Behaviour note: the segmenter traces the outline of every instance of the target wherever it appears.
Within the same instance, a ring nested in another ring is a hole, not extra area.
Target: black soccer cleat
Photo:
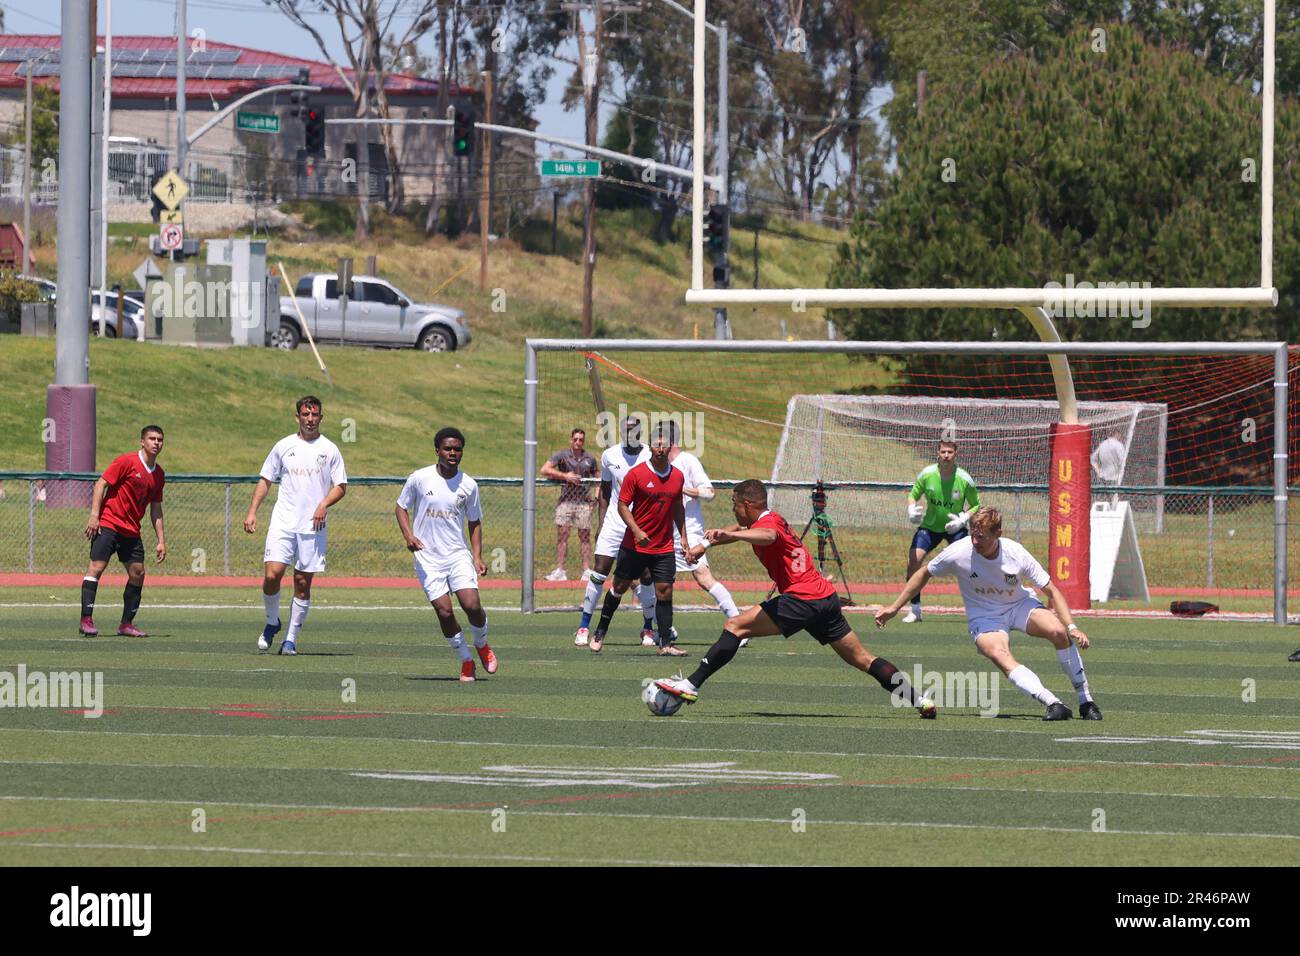
[[[1288,657],[1288,661],[1295,662],[1300,662],[1300,649],[1298,649]]]
[[[1079,718],[1085,720],[1102,720],[1103,716],[1101,711],[1097,704],[1093,701],[1088,701],[1080,704],[1079,709]]]
[[[1058,701],[1050,705],[1043,719],[1046,721],[1062,721],[1072,719],[1073,715],[1070,709]]]

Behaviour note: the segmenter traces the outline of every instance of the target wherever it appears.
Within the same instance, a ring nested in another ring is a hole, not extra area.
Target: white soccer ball
[[[645,685],[642,692],[641,698],[653,715],[666,717],[674,715],[681,707],[683,703],[681,699],[663,691],[652,681]]]

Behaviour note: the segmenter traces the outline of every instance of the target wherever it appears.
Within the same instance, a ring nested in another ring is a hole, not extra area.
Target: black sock
[[[899,671],[894,665],[882,657],[877,657],[869,667],[868,672],[891,695],[895,694],[915,706],[919,706],[919,698],[904,672]]]
[[[132,623],[139,608],[142,594],[142,585],[136,585],[128,583],[124,590],[124,602],[122,623]]]
[[[611,620],[621,601],[622,595],[616,593],[611,589],[606,593],[596,629],[596,633],[603,636],[607,631]]]
[[[672,631],[673,609],[670,595],[668,601],[657,599],[655,610],[655,617],[661,647],[673,643]]]
[[[81,615],[83,618],[93,616],[94,607],[98,584],[97,579],[83,579],[81,590]]]
[[[702,659],[699,666],[689,679],[692,684],[698,688],[715,672],[727,664],[735,655],[740,645],[740,640],[733,634],[724,630],[719,638]]]

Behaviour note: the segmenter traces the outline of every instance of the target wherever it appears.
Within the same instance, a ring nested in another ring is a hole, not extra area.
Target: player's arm
[[[549,460],[542,465],[540,472],[542,476],[551,480],[566,482],[573,484],[579,484],[582,478],[576,473],[562,471],[552,465]]]
[[[693,564],[697,562],[709,544],[705,542],[692,548],[685,547],[689,540],[686,533],[685,522],[685,510],[680,496],[674,498],[672,518],[681,542],[686,563]]]
[[[742,529],[737,526],[733,526],[728,529],[712,529],[705,532],[705,538],[712,544],[718,545],[739,542],[744,542],[759,546],[769,545],[777,541],[777,533],[775,529],[769,527]]]
[[[650,539],[640,528],[634,520],[632,512],[628,504],[622,501],[621,496],[618,505],[618,513],[620,517],[632,532],[635,542],[643,544]]]
[[[468,520],[467,524],[468,528],[471,551],[477,572],[481,576],[485,576],[488,569],[481,557],[482,545],[482,520]]]
[[[157,540],[156,549],[157,560],[160,564],[165,560],[167,553],[164,535],[164,524],[162,503],[158,501],[150,502],[150,519],[156,533]]]
[[[971,517],[979,505],[978,494],[973,483],[966,488],[963,497],[963,503],[968,506],[965,510],[951,515],[945,524],[945,531],[951,534],[966,527]]]
[[[921,483],[921,478],[919,474],[907,498],[907,511],[909,522],[918,526],[924,519],[928,506]]]
[[[327,510],[343,498],[346,493],[346,484],[334,484],[323,500],[318,505],[313,515],[313,529],[318,530],[325,524]]]
[[[85,530],[86,537],[93,540],[98,534],[100,530],[100,517],[108,484],[102,476],[96,480],[92,496],[92,502],[89,516]]]
[[[917,594],[921,591],[932,576],[928,566],[923,564],[908,581],[903,590],[893,603],[875,614],[875,623],[878,628],[884,627],[887,622],[891,619]]]
[[[1068,605],[1068,601],[1053,581],[1049,580],[1045,588],[1039,590],[1049,599],[1049,607],[1065,627],[1068,633],[1075,641],[1081,649],[1087,649],[1090,645],[1090,641],[1086,634],[1073,621]]]
[[[261,503],[269,492],[271,481],[263,475],[255,487],[249,509],[244,521],[244,530],[248,533],[254,533],[256,529],[256,515]]]
[[[414,535],[410,522],[409,512],[399,503],[395,508],[395,518],[408,550],[413,552],[423,550],[423,542]]]

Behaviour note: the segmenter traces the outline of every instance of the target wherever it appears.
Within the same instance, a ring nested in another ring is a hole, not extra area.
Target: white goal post
[[[798,353],[878,356],[917,354],[979,356],[1118,356],[1151,357],[1162,356],[1273,355],[1273,407],[1274,411],[1273,494],[1274,553],[1273,558],[1274,624],[1287,624],[1287,571],[1288,356],[1286,343],[1217,343],[1213,342],[1173,343],[952,342],[847,341],[815,342],[687,340],[530,339],[525,342],[525,364],[521,610],[534,612],[535,563],[537,548],[538,422],[539,352],[607,352],[622,351],[732,354],[737,362],[746,353]]]

